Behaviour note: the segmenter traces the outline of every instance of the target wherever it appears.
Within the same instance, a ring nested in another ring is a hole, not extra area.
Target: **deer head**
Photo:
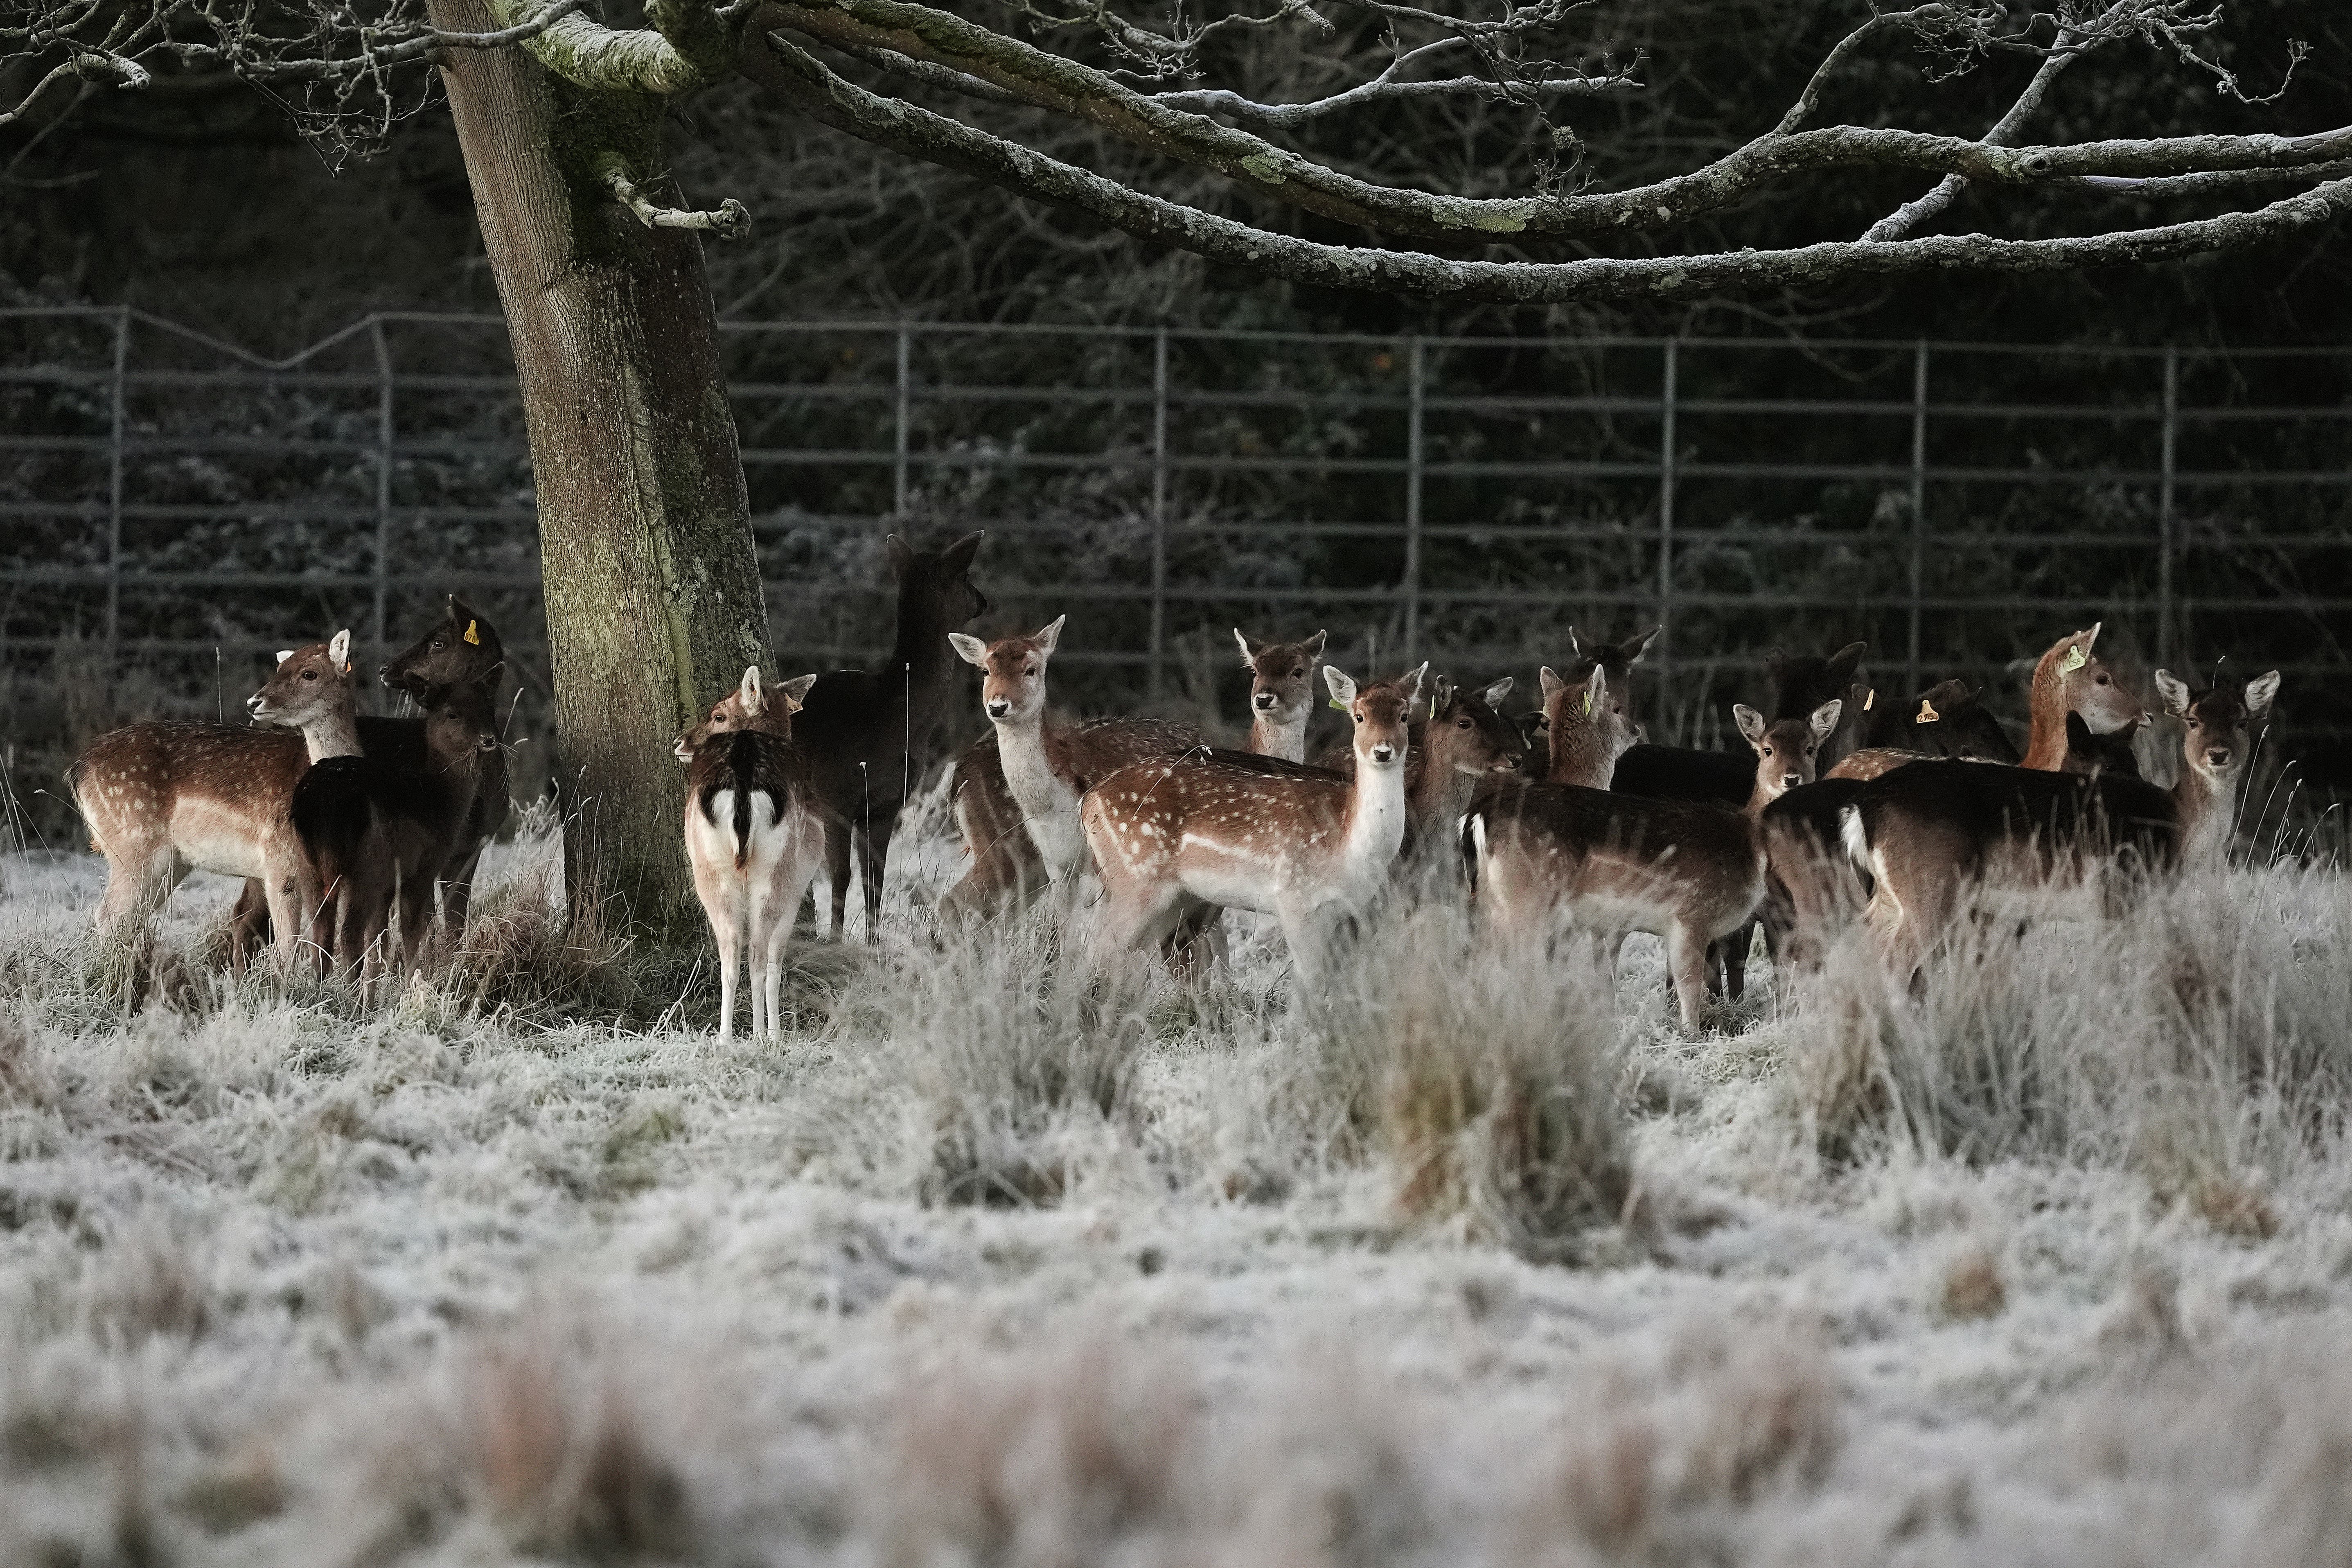
[[[1496,711],[1515,683],[1507,676],[1477,693],[1440,679],[1433,692],[1433,710],[1423,741],[1428,769],[1475,775],[1517,770],[1529,749],[1519,729]]]
[[[2146,719],[2146,706],[2117,681],[2106,662],[2092,652],[2104,623],[2098,623],[2058,641],[2038,660],[2032,683],[2037,708],[2054,694],[2059,710],[2079,713],[2093,734],[2108,734]]]
[[[1551,755],[1550,777],[1556,782],[1585,782],[1591,787],[1604,788],[1617,759],[1639,741],[1639,730],[1628,711],[1624,689],[1604,664],[1594,663],[1581,680],[1568,681],[1547,666],[1538,672]]]
[[[801,710],[807,694],[819,677],[814,672],[771,688],[765,686],[758,666],[748,666],[738,687],[712,707],[706,718],[682,731],[673,749],[680,762],[690,763],[698,750],[714,735],[740,731],[753,731],[790,739],[792,715]]]
[[[1024,724],[1039,719],[1045,706],[1045,670],[1067,616],[1063,616],[1034,634],[1006,637],[988,644],[963,633],[950,633],[950,642],[962,658],[983,670],[982,707],[991,721],[1000,723]]]
[[[894,577],[900,584],[902,598],[918,600],[938,617],[935,625],[957,628],[989,612],[992,603],[971,581],[969,575],[985,531],[977,531],[958,539],[935,552],[918,552],[896,532],[886,536],[886,551]]]
[[[491,624],[457,595],[447,596],[443,617],[423,637],[381,668],[380,679],[383,686],[430,705],[437,690],[457,686],[493,682],[504,662],[502,644]]]
[[[1305,640],[1292,643],[1258,642],[1234,628],[1244,663],[1253,675],[1250,706],[1253,713],[1283,729],[1302,723],[1313,710],[1313,675],[1326,646],[1327,635],[1322,629]]]
[[[1323,672],[1334,706],[1349,713],[1353,727],[1352,744],[1357,767],[1382,772],[1403,768],[1409,750],[1409,720],[1427,668],[1426,665],[1398,680],[1381,682],[1360,689],[1351,677],[1335,667],[1325,667]]]
[[[278,667],[261,689],[247,700],[248,712],[257,723],[289,729],[304,729],[332,715],[351,713],[355,700],[350,653],[351,632],[344,628],[328,642],[278,653]]]
[[[2187,766],[2210,784],[2227,784],[2250,756],[2252,731],[2266,722],[2281,680],[2279,671],[2270,671],[2248,682],[2241,691],[2219,685],[2201,693],[2193,693],[2187,684],[2161,668],[2154,676],[2168,711],[2186,725],[2182,753]]]
[[[1758,754],[1757,793],[1768,803],[1790,790],[1813,782],[1817,775],[1817,755],[1822,746],[1835,731],[1843,712],[1843,700],[1833,699],[1819,705],[1806,718],[1769,721],[1758,710],[1743,704],[1734,706],[1735,723]]]

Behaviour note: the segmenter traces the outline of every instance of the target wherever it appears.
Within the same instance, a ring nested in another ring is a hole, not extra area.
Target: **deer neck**
[[[1084,837],[1078,816],[1078,793],[1059,753],[1059,727],[1052,725],[1043,711],[1026,720],[994,721],[1001,764],[1006,785],[1051,873],[1057,879],[1084,859]]]
[[[344,704],[304,725],[301,731],[310,761],[314,763],[331,757],[359,756],[362,752],[354,713],[349,704]]]
[[[1759,822],[1763,812],[1778,796],[1769,791],[1760,773],[1753,787],[1748,802],[1743,809],[1743,813],[1751,823]]]
[[[1384,877],[1402,847],[1408,813],[1404,768],[1376,769],[1366,765],[1359,758],[1346,808],[1340,853],[1343,871],[1349,876]]]
[[[1608,790],[1617,758],[1612,754],[1595,726],[1585,724],[1564,729],[1556,721],[1546,783]]]
[[[2020,765],[2042,771],[2063,770],[2068,750],[2066,732],[2067,704],[2063,677],[2058,675],[2047,655],[2037,668],[2030,690],[2030,733],[2028,749]]]
[[[1423,832],[1465,812],[1475,791],[1478,780],[1453,764],[1450,760],[1436,756],[1423,748],[1408,766],[1406,780],[1407,816],[1417,832]]]
[[[2231,806],[2234,797],[2234,778],[2217,780],[2186,763],[2171,793],[2179,821],[2184,856],[2213,856],[2228,842]]]
[[[950,695],[958,665],[947,635],[961,628],[961,623],[950,624],[935,602],[912,590],[901,593],[893,651],[883,673],[890,700],[905,702],[910,711],[934,721]]]
[[[1258,713],[1254,715],[1248,740],[1248,750],[1254,753],[1302,763],[1306,755],[1306,736],[1313,710],[1309,707],[1294,721],[1286,722],[1272,715]]]

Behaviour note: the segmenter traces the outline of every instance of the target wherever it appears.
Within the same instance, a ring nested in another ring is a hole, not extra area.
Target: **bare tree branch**
[[[665,227],[711,232],[728,239],[740,238],[749,232],[750,219],[747,208],[734,197],[726,198],[718,211],[684,210],[661,206],[646,196],[632,180],[625,163],[618,154],[607,153],[599,160],[599,172],[608,189],[648,227]]]
[[[2277,239],[2352,211],[2352,179],[2336,180],[2252,212],[2093,237],[2009,241],[1984,236],[1934,236],[1886,243],[1832,242],[1776,251],[1548,263],[1464,261],[1417,253],[1331,246],[1272,233],[1150,196],[915,106],[877,95],[848,82],[780,35],[771,33],[749,40],[740,68],[821,121],[872,142],[966,172],[1013,192],[1080,211],[1141,238],[1192,251],[1211,259],[1322,287],[1521,304],[1689,296],[1763,287],[1821,288],[1861,277],[1974,268],[2014,272],[2053,271],[2168,259]]]

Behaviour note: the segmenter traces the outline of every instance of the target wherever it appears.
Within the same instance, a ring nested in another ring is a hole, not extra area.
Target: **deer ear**
[[[952,573],[964,573],[969,571],[973,563],[978,549],[985,537],[985,531],[976,531],[955,541],[942,551],[940,558],[943,567]]]
[[[1596,704],[1607,698],[1608,683],[1605,668],[1596,665],[1586,683],[1583,710],[1588,715],[1593,712]]]
[[[290,658],[296,650],[280,650],[276,653],[276,662],[281,665]]]
[[[346,627],[337,633],[328,646],[328,656],[331,663],[340,668],[346,668],[349,663],[348,658],[352,633]]]
[[[1547,701],[1567,684],[1549,666],[1539,668],[1538,685],[1542,698]]]
[[[2158,668],[2154,675],[2155,683],[2169,714],[2177,717],[2185,716],[2190,704],[2191,695],[2187,684],[2166,669]]]
[[[1506,675],[1491,684],[1481,693],[1481,699],[1488,707],[1499,710],[1501,704],[1507,697],[1515,684],[1514,678]]]
[[[2246,687],[2244,703],[2250,718],[2260,718],[2266,715],[2272,705],[2281,683],[2281,673],[2275,669],[2252,679]]]
[[[983,668],[987,668],[987,646],[978,637],[961,632],[952,632],[948,635],[950,642],[959,656],[967,662]]]
[[[1254,670],[1257,647],[1236,626],[1233,631],[1244,665]]]
[[[1818,707],[1811,716],[1811,731],[1817,745],[1827,739],[1835,730],[1843,712],[1843,699],[1833,699]]]
[[[1828,673],[1833,680],[1851,680],[1867,649],[1867,641],[1857,641],[1840,650],[1828,660]]]
[[[1424,661],[1423,665],[1412,671],[1406,679],[1405,689],[1408,710],[1416,701],[1428,681],[1429,661]]]
[[[1658,636],[1663,626],[1655,626],[1629,639],[1622,646],[1621,651],[1625,663],[1630,666],[1639,662],[1652,641]]]
[[[787,711],[797,712],[803,707],[806,695],[819,678],[814,672],[781,684],[777,689],[785,700]]]
[[[1568,639],[1570,643],[1572,657],[1580,662],[1585,657],[1581,643],[1572,624],[1567,629]]]
[[[1456,694],[1456,689],[1450,679],[1442,677],[1435,682],[1431,700],[1431,712],[1433,718],[1451,706]]]
[[[1358,694],[1357,684],[1351,677],[1335,666],[1324,666],[1322,671],[1334,706],[1344,710],[1350,709]]]
[[[1327,642],[1327,631],[1320,629],[1301,645],[1309,660],[1318,658],[1324,651]]]
[[[1033,639],[1038,644],[1041,654],[1050,656],[1055,649],[1061,631],[1066,620],[1066,613],[1035,633]]]
[[[1767,730],[1766,721],[1759,711],[1744,704],[1735,704],[1733,713],[1738,729],[1752,746],[1760,744]]]
[[[755,663],[745,669],[737,692],[740,705],[747,715],[756,716],[762,711],[764,705],[764,694],[759,668]]]
[[[915,553],[906,541],[895,533],[886,534],[886,553],[893,576],[903,579],[914,563]]]

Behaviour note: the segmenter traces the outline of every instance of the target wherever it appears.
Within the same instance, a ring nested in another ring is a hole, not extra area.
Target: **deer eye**
[[[445,646],[443,640],[436,637],[431,644],[431,651],[440,651]]]
[[[1772,746],[1767,745],[1761,749],[1762,755],[1766,757],[1769,757],[1774,754]]]
[[[1350,716],[1353,722],[1360,724],[1363,721],[1364,715],[1359,712],[1351,712]]]
[[[1037,673],[1036,667],[1033,665],[1025,667],[1023,672],[1024,677],[1033,677]]]
[[[315,681],[318,678],[317,670],[311,669],[306,669],[302,674],[301,679],[307,681]]]
[[[1473,726],[1471,721],[1465,717],[1456,720],[1456,728],[1462,730],[1470,730]]]
[[[1290,675],[1290,679],[1296,679],[1304,678],[1305,672],[1304,668],[1294,668]]]
[[[2105,686],[2110,684],[2109,677],[2104,672],[2095,677],[2095,683],[2101,686]]]

